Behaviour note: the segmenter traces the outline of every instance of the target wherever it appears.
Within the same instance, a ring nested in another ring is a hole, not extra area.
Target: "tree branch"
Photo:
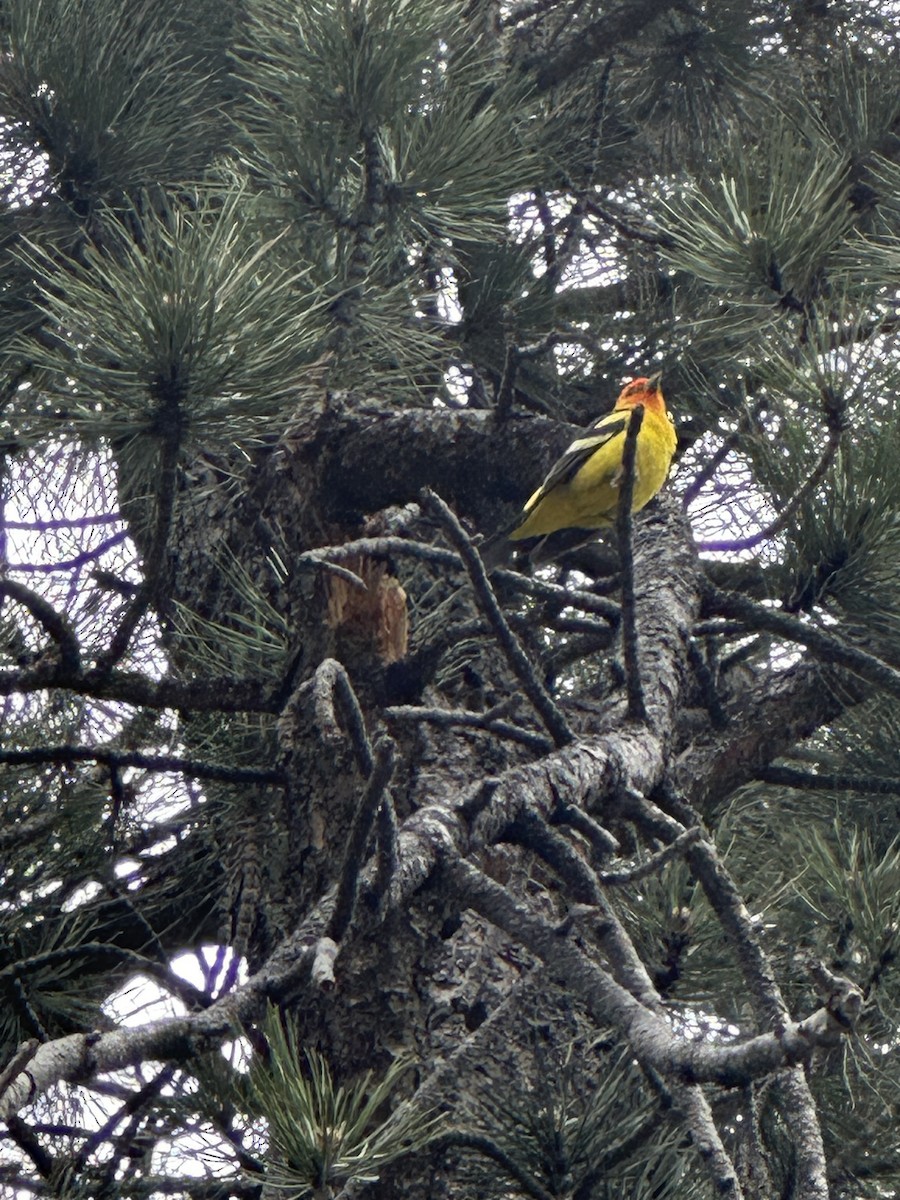
[[[15,765],[35,765],[51,763],[97,762],[118,770],[131,767],[153,771],[180,773],[188,778],[215,780],[232,783],[283,784],[285,780],[284,772],[279,770],[231,767],[166,755],[152,755],[134,751],[118,751],[97,747],[73,745],[56,745],[23,750],[0,750],[0,764]]]
[[[819,1009],[803,1022],[787,1022],[780,1030],[733,1043],[702,1042],[680,1037],[666,1020],[649,1010],[582,953],[572,939],[559,932],[510,895],[508,891],[467,862],[447,856],[442,875],[460,902],[476,911],[538,957],[584,1005],[601,1026],[612,1021],[627,1038],[639,1059],[668,1077],[688,1083],[714,1082],[727,1086],[743,1084],[776,1070],[809,1060],[816,1045],[834,1043],[834,1021]]]
[[[355,909],[367,843],[393,773],[395,752],[394,743],[390,738],[382,737],[376,744],[372,768],[365,790],[355,813],[348,837],[347,846],[331,918],[325,935],[339,943],[350,925]]]
[[[373,770],[375,760],[365,727],[365,723],[358,699],[345,669],[342,664],[333,659],[325,659],[316,670],[313,683],[314,703],[317,726],[327,742],[343,738],[334,703],[335,698],[339,700],[359,771],[364,776],[369,776]]]
[[[784,505],[774,520],[760,531],[741,539],[705,541],[698,544],[698,549],[702,552],[733,552],[751,549],[773,538],[785,528],[801,505],[816,489],[833,461],[841,442],[842,426],[836,426],[829,429],[829,437],[819,461],[814,469]]]
[[[661,16],[672,7],[668,0],[631,0],[613,9],[601,18],[580,30],[565,49],[549,62],[534,58],[523,64],[535,71],[537,87],[541,91],[546,91],[562,83],[586,67],[617,52],[623,43],[632,42],[643,28]]]
[[[393,706],[383,709],[383,715],[387,721],[421,721],[445,727],[457,727],[481,729],[497,737],[517,742],[528,747],[539,754],[548,753],[554,746],[548,738],[499,719],[499,712],[508,710],[509,702],[505,701],[486,712],[480,713],[463,710],[452,710],[411,706]]]
[[[688,848],[686,856],[723,928],[734,950],[756,1010],[763,1023],[773,1027],[777,1035],[791,1025],[790,1014],[751,917],[733,880],[721,861],[715,846],[708,838],[700,838]],[[815,1103],[803,1071],[789,1061],[793,1069],[782,1078],[782,1086],[786,1097],[785,1120],[793,1135],[794,1150],[798,1158],[797,1200],[829,1200],[825,1151]],[[642,797],[629,797],[630,808],[640,823],[671,841],[686,832],[683,823],[699,824],[698,814],[669,788],[662,789],[668,808],[675,812],[677,819],[661,812]],[[821,1037],[823,1045],[834,1038],[834,1030],[826,1009],[800,1023],[798,1029],[804,1038]]]
[[[424,489],[421,500],[434,514],[443,526],[463,561],[469,574],[479,607],[488,621],[512,669],[542,720],[557,747],[568,745],[575,737],[562,712],[539,680],[532,664],[503,616],[480,557],[456,517],[442,500],[428,489]]]
[[[632,508],[635,478],[635,459],[637,442],[644,416],[644,407],[638,404],[630,414],[623,448],[621,468],[622,473],[616,520],[616,530],[621,573],[623,658],[624,658],[627,701],[627,716],[629,720],[646,721],[647,713],[641,681],[635,608],[634,565],[632,541]]]
[[[7,579],[0,579],[0,598],[5,596],[23,606],[56,644],[59,650],[58,662],[54,664],[51,678],[56,675],[63,676],[81,672],[81,654],[79,642],[69,622],[45,599],[18,582]],[[37,666],[36,670],[47,677],[47,667]]]
[[[705,595],[707,606],[720,615],[741,620],[749,629],[766,630],[786,640],[804,645],[817,658],[830,665],[842,666],[892,695],[900,696],[900,672],[875,656],[861,649],[849,645],[796,617],[757,603],[733,592],[723,592],[708,583]]]

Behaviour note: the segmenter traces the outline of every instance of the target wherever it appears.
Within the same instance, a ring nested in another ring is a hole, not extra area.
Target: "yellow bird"
[[[650,378],[638,378],[624,387],[612,411],[601,417],[569,446],[524,506],[524,519],[507,537],[512,540],[543,536],[565,528],[597,529],[611,526],[616,520],[619,489],[622,479],[622,460],[630,414],[637,405],[643,405],[644,415],[635,446],[635,471],[632,512],[640,511],[656,494],[666,481],[677,442],[673,421],[667,410],[657,374]]]

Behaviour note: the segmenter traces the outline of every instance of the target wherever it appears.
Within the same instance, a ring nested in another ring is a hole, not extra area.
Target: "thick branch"
[[[696,737],[686,752],[673,767],[673,781],[679,789],[690,796],[695,807],[706,815],[726,801],[735,789],[751,781],[776,758],[823,726],[833,721],[849,706],[861,702],[866,690],[858,681],[836,672],[826,672],[815,662],[802,662],[785,670],[765,672],[759,681],[744,689],[738,703],[729,709],[729,723],[726,731],[711,731],[706,737]]]
[[[450,859],[445,863],[444,876],[460,901],[492,922],[538,957],[584,1005],[599,1024],[613,1021],[630,1043],[641,1061],[664,1075],[687,1083],[714,1082],[728,1087],[744,1084],[778,1069],[808,1060],[817,1044],[833,1044],[836,1031],[828,1010],[818,1010],[803,1022],[788,1022],[778,1031],[757,1036],[741,1042],[722,1044],[680,1038],[665,1019],[651,1012],[580,951],[574,941],[531,912],[504,888],[464,861]]]
[[[900,696],[900,672],[874,655],[851,645],[792,615],[764,606],[735,593],[726,593],[709,586],[706,599],[710,608],[718,614],[740,620],[750,629],[765,630],[787,640],[806,646],[815,657],[826,663],[843,667],[892,695]]]

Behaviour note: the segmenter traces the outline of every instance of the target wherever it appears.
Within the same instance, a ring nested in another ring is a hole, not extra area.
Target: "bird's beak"
[[[659,384],[662,375],[662,371],[660,371],[648,378],[648,390],[659,391]]]

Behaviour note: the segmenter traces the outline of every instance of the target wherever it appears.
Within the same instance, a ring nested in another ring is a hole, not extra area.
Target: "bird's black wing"
[[[626,429],[629,418],[628,414],[612,412],[600,418],[580,437],[571,443],[567,449],[554,465],[526,508],[529,512],[540,499],[555,487],[570,482],[584,464],[598,449],[612,438]]]

